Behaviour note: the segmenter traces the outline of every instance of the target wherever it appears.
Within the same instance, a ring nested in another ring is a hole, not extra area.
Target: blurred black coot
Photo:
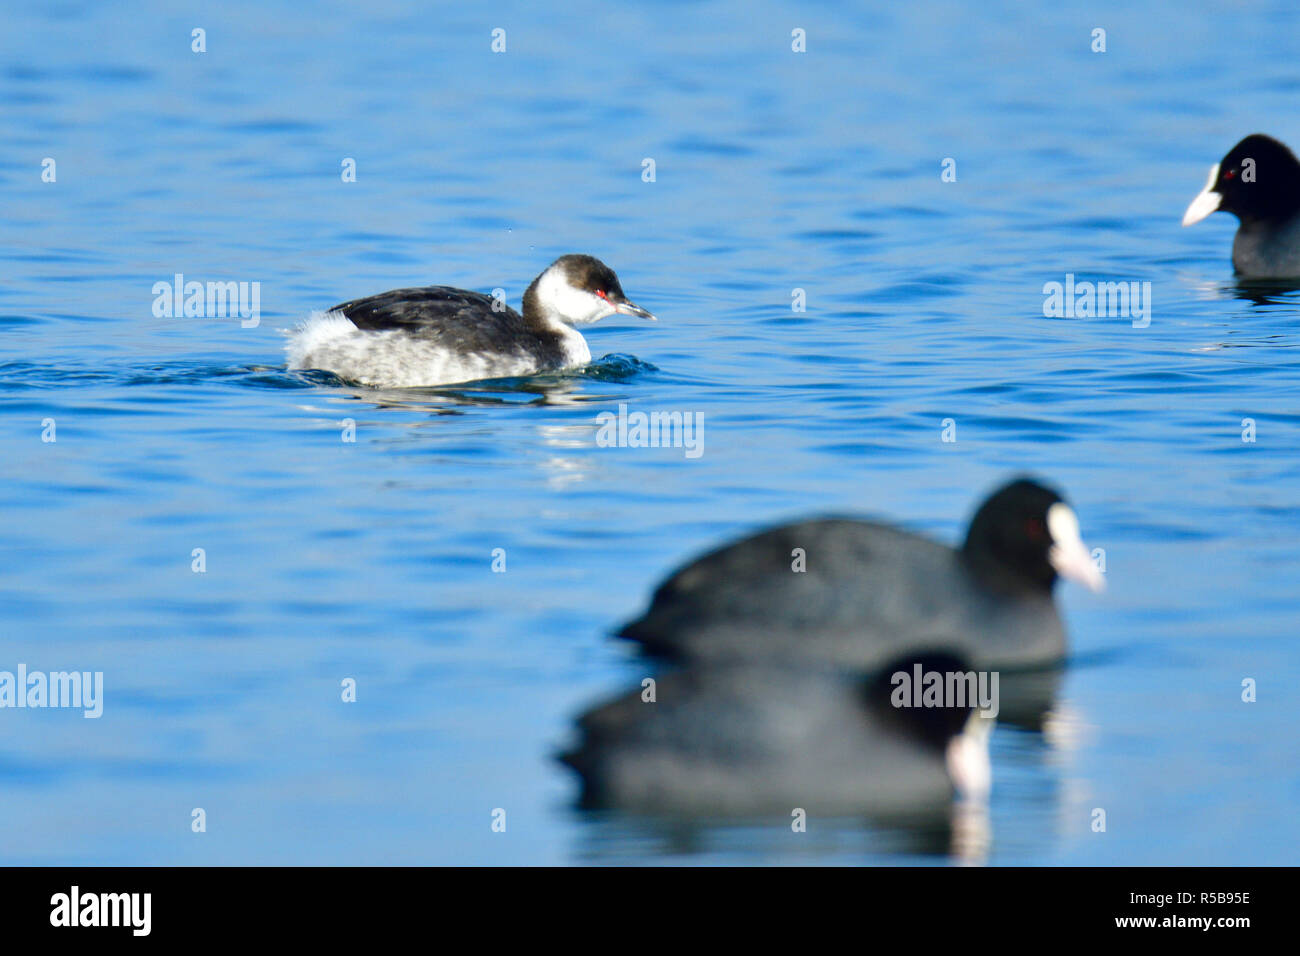
[[[719,818],[778,813],[786,817],[797,807],[814,816],[866,815],[884,819],[942,818],[952,809],[954,794],[981,802],[989,788],[988,736],[993,722],[971,706],[895,707],[893,674],[920,666],[923,672],[966,673],[971,669],[967,661],[942,652],[904,657],[869,677],[839,671],[775,667],[762,664],[711,663],[668,674],[657,680],[655,701],[645,702],[641,687],[579,717],[578,745],[560,758],[582,777],[581,805],[643,814]]]
[[[1024,477],[997,489],[976,511],[963,544],[955,549],[886,524],[846,518],[817,519],[779,526],[726,545],[680,568],[658,587],[645,614],[621,628],[620,636],[639,642],[650,655],[682,661],[786,662],[805,666],[820,663],[869,671],[920,648],[946,648],[972,661],[979,669],[1039,668],[1062,661],[1066,648],[1065,632],[1052,596],[1057,577],[1073,578],[1098,591],[1103,581],[1080,537],[1077,517],[1057,492]]]

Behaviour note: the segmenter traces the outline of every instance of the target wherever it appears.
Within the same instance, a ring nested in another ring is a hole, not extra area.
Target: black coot
[[[1235,271],[1246,279],[1300,278],[1300,164],[1289,148],[1274,138],[1261,134],[1253,134],[1241,140],[1211,170],[1207,183],[1186,210],[1182,222],[1185,227],[1200,221],[1216,211],[1228,212],[1238,217],[1239,227],[1234,239],[1232,257]]]
[[[1061,661],[1066,651],[1065,633],[1052,596],[1057,576],[1074,578],[1099,591],[1103,581],[1080,537],[1077,517],[1059,494],[1033,481],[1020,478],[995,491],[976,512],[963,545],[955,549],[889,525],[846,518],[817,519],[779,526],[724,546],[675,571],[656,591],[646,614],[624,626],[620,635],[641,643],[649,654],[679,660],[784,661],[806,665],[822,662],[870,671],[917,649],[943,647],[969,658],[978,668],[1035,668]]]
[[[939,707],[896,707],[896,673],[958,675],[970,674],[969,663],[951,654],[935,653],[904,657],[869,677],[839,671],[773,667],[761,664],[704,664],[660,677],[653,702],[646,702],[641,688],[588,712],[579,719],[580,742],[560,758],[580,773],[583,785],[581,803],[588,808],[612,808],[646,814],[725,817],[778,813],[787,817],[798,807],[811,816],[866,814],[881,818],[947,815],[956,794],[978,803],[987,795],[991,779],[987,742],[994,720],[974,709],[977,700],[945,699]]]

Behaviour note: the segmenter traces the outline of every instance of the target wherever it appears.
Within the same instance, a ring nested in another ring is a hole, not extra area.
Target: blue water
[[[700,549],[773,520],[823,510],[883,515],[952,542],[981,494],[1025,469],[1064,488],[1107,561],[1107,594],[1059,589],[1075,657],[1061,694],[1080,731],[1069,747],[1005,727],[994,734],[991,864],[1297,863],[1300,574],[1300,296],[1242,296],[1231,282],[1229,216],[1181,230],[1178,220],[1211,166],[1241,135],[1260,130],[1300,146],[1295,5],[1059,2],[1040,12],[1015,4],[784,5],[775,3],[402,5],[363,5],[96,3],[6,4],[0,46],[0,668],[103,671],[103,717],[66,710],[0,710],[0,862],[14,864],[943,862],[896,833],[852,822],[675,829],[574,811],[575,780],[552,759],[581,709],[637,683],[645,669],[608,631],[641,609],[661,575]],[[519,297],[529,279],[565,251],[598,254],[661,321],[609,320],[589,331],[595,369],[533,381],[381,396],[284,369],[281,331],[334,302],[409,284],[444,283]],[[261,320],[154,317],[152,285],[173,277],[261,282]],[[1043,317],[1043,285],[1065,277],[1152,283],[1152,319]],[[598,447],[596,415],[619,407],[703,414],[705,451]],[[1107,53],[1090,51],[1092,28],[1107,29]],[[507,52],[490,52],[492,28],[506,29]],[[807,53],[790,51],[792,29],[807,30]],[[206,53],[191,52],[192,28],[206,29]],[[344,678],[357,681],[357,703],[339,700]]]

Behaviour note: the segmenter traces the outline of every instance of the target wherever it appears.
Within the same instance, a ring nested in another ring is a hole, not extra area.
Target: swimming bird
[[[590,324],[617,313],[655,320],[655,316],[628,300],[613,269],[589,255],[564,255],[557,259],[529,285],[523,296],[521,315],[500,300],[475,292],[443,286],[401,289],[347,302],[315,315],[293,334],[287,348],[290,369],[322,369],[359,384],[391,388],[433,386],[484,379],[519,376],[586,365],[592,359],[587,343],[574,326]]]
[[[778,526],[725,545],[683,566],[657,587],[647,611],[619,631],[652,655],[681,660],[783,661],[804,666],[818,662],[869,670],[918,648],[943,647],[966,656],[979,668],[1030,668],[1050,666],[1064,659],[1066,634],[1052,596],[1057,577],[1073,578],[1097,592],[1104,582],[1080,536],[1077,515],[1056,491],[1022,477],[995,491],[976,511],[962,545],[955,549],[891,525],[850,518],[821,518]]]
[[[1300,277],[1300,164],[1289,148],[1274,138],[1261,134],[1253,134],[1241,140],[1211,170],[1205,187],[1189,205],[1182,220],[1183,227],[1193,225],[1218,210],[1238,216],[1239,224],[1233,243],[1232,259],[1235,271],[1244,278],[1264,279]]]
[[[899,673],[911,677],[919,664],[923,674],[967,675],[970,665],[955,655],[935,653],[904,658],[871,675],[747,664],[690,667],[658,678],[654,702],[646,702],[641,687],[579,717],[579,743],[559,758],[578,772],[582,782],[581,807],[612,808],[644,814],[725,817],[778,813],[787,819],[795,807],[811,816],[866,814],[879,817],[937,816],[951,809],[955,797],[978,803],[986,798],[992,782],[987,741],[995,719],[981,715],[972,699],[943,698],[934,707],[896,706]]]

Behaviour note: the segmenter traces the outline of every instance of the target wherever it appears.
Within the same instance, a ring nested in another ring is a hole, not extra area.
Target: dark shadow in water
[[[999,670],[999,722],[1026,730],[1041,731],[1048,715],[1055,707],[1065,672],[1063,666],[1039,669],[1015,671]]]
[[[1257,307],[1276,305],[1300,305],[1300,297],[1296,297],[1300,290],[1300,278],[1292,279],[1239,279],[1224,288],[1225,292],[1239,299],[1250,302]]]
[[[806,833],[793,834],[789,816],[754,819],[637,816],[613,810],[573,810],[569,811],[580,827],[572,851],[575,862],[603,865],[652,861],[687,862],[694,856],[702,862],[771,863],[859,862],[863,856],[882,857],[898,855],[961,859],[961,822],[931,818],[886,821],[857,818],[816,818]]]

